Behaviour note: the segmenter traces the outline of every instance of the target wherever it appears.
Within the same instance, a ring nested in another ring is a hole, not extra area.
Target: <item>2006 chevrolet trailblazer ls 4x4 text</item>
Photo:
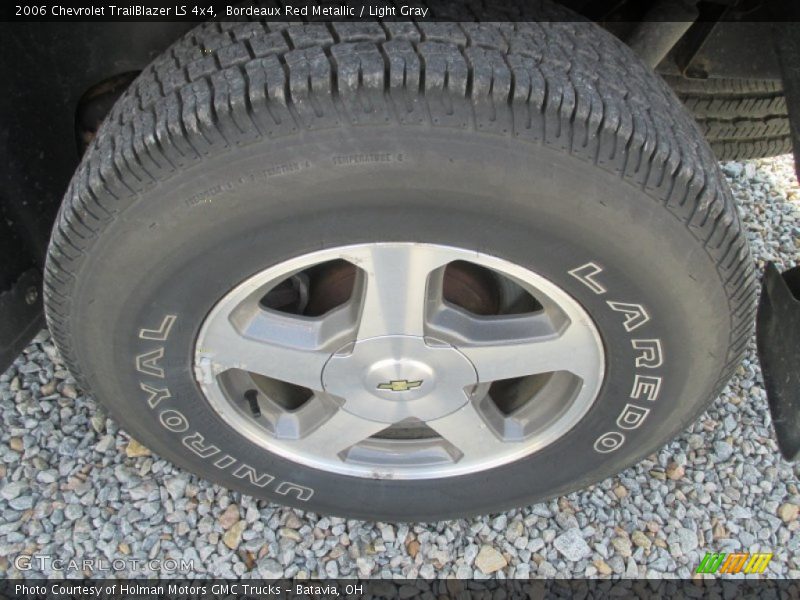
[[[474,3],[433,2],[429,19],[317,22],[274,21],[19,23],[3,25],[2,102],[0,340],[4,368],[46,321],[72,373],[133,436],[165,458],[230,488],[318,512],[396,520],[429,519],[499,510],[560,494],[609,476],[660,447],[696,417],[727,382],[753,331],[757,284],[747,242],[717,161],[790,152],[800,113],[800,32],[789,4],[731,0],[579,0],[498,4],[477,22]],[[770,269],[758,313],[759,349],[780,446],[788,458],[798,451],[798,272]]]

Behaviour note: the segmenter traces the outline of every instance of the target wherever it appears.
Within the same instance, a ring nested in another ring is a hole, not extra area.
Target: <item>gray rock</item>
[[[697,548],[699,544],[698,538],[696,532],[686,528],[679,528],[676,533],[679,545],[684,554],[687,554]]]
[[[21,481],[7,483],[0,491],[0,496],[7,500],[12,500],[16,498],[24,491],[28,489],[28,485]]]
[[[26,495],[24,496],[18,496],[8,502],[9,506],[15,510],[22,511],[27,510],[32,508],[34,503],[34,496]]]
[[[174,500],[177,500],[183,497],[188,483],[187,479],[183,477],[173,477],[165,480],[164,484],[170,497]]]
[[[591,554],[591,549],[583,538],[579,529],[574,528],[567,531],[563,534],[555,538],[553,545],[566,559],[573,561],[577,561],[587,557]]]
[[[276,560],[269,558],[263,558],[257,564],[257,569],[259,576],[265,579],[277,579],[282,577],[284,572],[283,568]]]
[[[734,448],[728,443],[724,441],[719,441],[714,443],[714,451],[718,460],[722,461],[726,461],[732,456],[734,452]]]
[[[327,576],[333,579],[339,577],[339,570],[337,562],[333,560],[329,560],[325,565],[325,572]]]

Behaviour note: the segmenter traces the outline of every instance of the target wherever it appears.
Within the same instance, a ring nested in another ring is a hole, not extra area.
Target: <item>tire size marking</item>
[[[245,174],[234,180],[219,184],[195,194],[185,200],[186,206],[193,207],[205,204],[211,204],[218,196],[236,189],[245,185],[267,180],[273,177],[282,175],[295,173],[309,168],[313,165],[308,161],[299,161],[275,165],[264,170]]]
[[[274,475],[264,472],[259,472],[250,465],[223,451],[217,446],[207,442],[202,434],[193,429],[189,420],[182,412],[169,406],[169,401],[173,396],[168,387],[164,387],[159,383],[147,382],[139,380],[139,387],[146,394],[145,401],[149,409],[157,412],[158,421],[162,427],[171,433],[179,435],[183,446],[200,458],[211,463],[214,467],[254,486],[262,489],[271,485],[274,493],[284,496],[292,496],[301,501],[308,501],[314,494],[314,489],[289,481],[277,481]],[[166,354],[163,345],[147,350],[135,357],[135,367],[137,372],[157,379],[164,379],[165,373],[159,362]],[[166,315],[159,326],[155,329],[141,328],[137,337],[141,340],[166,342],[178,315]]]
[[[638,372],[639,369],[657,369],[663,366],[664,360],[661,340],[657,338],[631,338],[630,342],[633,349],[637,351],[634,361],[636,370],[629,399],[653,402],[658,398],[662,383],[662,376]],[[617,429],[603,433],[594,441],[593,448],[597,453],[606,454],[616,451],[625,443],[626,437],[625,432],[641,428],[652,409],[627,401],[616,420]],[[651,322],[650,312],[641,304],[608,299],[606,303],[610,310],[622,315],[621,326],[628,335]],[[597,278],[603,273],[603,268],[595,262],[588,262],[567,272],[596,295],[608,294],[608,288]]]
[[[334,155],[331,160],[335,166],[355,166],[364,164],[379,163],[404,162],[404,156],[402,153],[382,152],[373,152],[371,153],[360,153],[345,155]]]

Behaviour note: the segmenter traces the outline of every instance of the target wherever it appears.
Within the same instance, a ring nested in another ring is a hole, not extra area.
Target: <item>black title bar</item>
[[[649,10],[657,0],[635,0],[610,2],[606,0],[245,0],[216,1],[210,0],[179,0],[157,3],[145,0],[100,0],[95,2],[49,1],[13,1],[0,4],[0,21],[11,22],[112,21],[176,21],[199,22],[215,19],[237,20],[306,21],[321,20],[352,21],[382,19],[387,20],[446,21],[507,21],[544,20],[563,21],[587,19],[606,22],[657,20],[662,12]],[[752,2],[709,4],[710,9],[701,11],[693,20],[742,22],[791,20],[797,16],[791,0],[768,0],[762,3]],[[664,19],[673,21],[681,16],[670,15]]]

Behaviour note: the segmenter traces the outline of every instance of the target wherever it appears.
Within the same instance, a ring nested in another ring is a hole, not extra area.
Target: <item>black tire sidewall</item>
[[[731,334],[728,301],[714,263],[690,230],[663,205],[617,175],[550,148],[489,135],[387,126],[300,134],[280,144],[266,141],[226,151],[155,186],[117,216],[101,235],[76,277],[73,317],[76,354],[94,391],[131,434],[160,454],[223,485],[286,504],[331,514],[399,520],[433,519],[500,510],[563,493],[615,473],[655,449],[698,414],[719,385]],[[578,301],[591,315],[603,339],[607,364],[602,392],[586,416],[573,430],[550,446],[512,464],[459,477],[416,481],[369,480],[316,471],[268,452],[244,438],[219,418],[197,387],[192,366],[195,339],[205,316],[222,296],[247,277],[284,260],[323,248],[377,241],[429,242],[476,250],[517,263],[551,280]],[[624,314],[608,303],[641,304],[650,319],[632,331],[626,331]],[[659,378],[660,387],[656,399],[632,398],[637,375]],[[185,437],[198,434],[218,451],[203,458],[188,450]],[[647,413],[637,428],[622,428],[617,421],[630,404]],[[658,340],[660,365],[642,367],[642,341]],[[609,453],[598,440],[605,434],[622,443]],[[141,334],[142,330],[162,331],[168,322],[168,335]],[[254,486],[248,470],[264,477]]]

